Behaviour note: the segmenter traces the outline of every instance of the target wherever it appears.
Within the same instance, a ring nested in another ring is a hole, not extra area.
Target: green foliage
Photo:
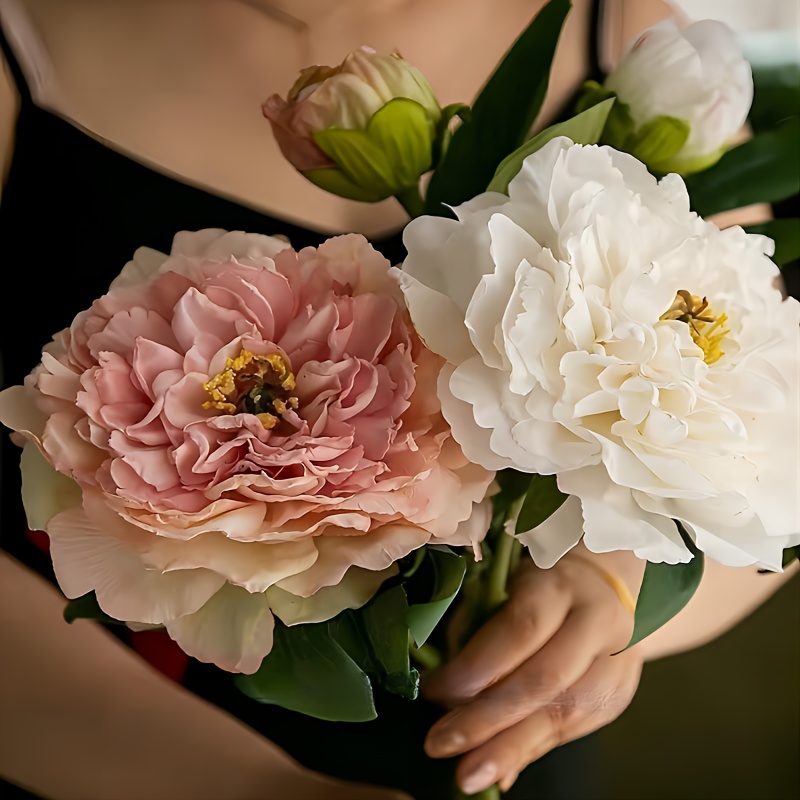
[[[432,176],[426,196],[424,213],[445,216],[450,214],[449,206],[458,205],[485,191],[501,161],[525,141],[543,103],[548,84],[552,60],[563,24],[571,8],[570,0],[550,0],[537,15],[508,51],[473,104],[469,118],[455,132],[444,157]]]
[[[377,201],[400,193],[406,189],[416,187],[420,177],[432,167],[434,128],[422,104],[407,98],[394,98],[375,113],[370,121],[366,131],[331,128],[313,132],[312,139],[341,171],[341,178],[335,177],[336,169],[331,168],[305,171],[304,175],[322,188],[352,199]]]
[[[703,217],[757,203],[772,203],[800,193],[800,118],[794,117],[779,124],[774,129],[757,134],[743,144],[728,151],[715,165],[704,172],[688,176],[686,182],[693,210]]]
[[[377,716],[370,682],[367,676],[330,634],[326,623],[296,625],[289,628],[276,621],[273,647],[255,674],[237,676],[235,680],[239,689],[252,698],[263,703],[273,704],[325,720],[355,722],[371,720]]]
[[[409,653],[410,638],[421,646],[437,625],[461,587],[465,571],[465,558],[442,546],[428,546],[421,549],[422,557],[409,559],[410,566],[406,573],[386,582],[380,592],[361,609],[344,611],[329,621],[288,626],[276,621],[273,647],[255,674],[236,676],[236,685],[247,695],[258,701],[277,705],[325,720],[364,721],[376,717],[373,691],[375,686],[413,701],[418,696],[419,674],[410,664]],[[415,596],[414,602],[409,602],[407,590]]]
[[[784,549],[782,560],[782,568],[785,569],[796,560],[800,559],[800,545]]]
[[[409,610],[406,594],[402,586],[397,585],[380,594],[364,608],[362,613],[363,627],[376,660],[381,666],[381,682],[387,691],[414,700],[418,695],[419,678],[418,672],[410,667],[407,617]]]
[[[65,607],[63,613],[64,618],[68,623],[72,623],[77,619],[88,619],[93,620],[107,624],[120,625],[124,625],[124,623],[106,614],[100,607],[98,603],[94,592],[90,592],[78,598],[69,601]]]
[[[660,172],[677,171],[682,172],[680,164],[675,159],[689,137],[690,131],[690,125],[683,120],[669,116],[658,116],[643,124],[636,132],[631,135],[626,143],[626,151],[646,164],[652,169]]]
[[[437,125],[434,143],[433,162],[434,166],[437,166],[446,153],[453,135],[453,131],[451,125],[453,119],[457,117],[464,123],[470,119],[471,111],[470,107],[463,103],[455,103],[447,106],[442,109],[442,115]]]
[[[507,193],[509,183],[519,171],[525,158],[542,148],[546,143],[559,136],[565,136],[575,142],[582,144],[596,144],[600,139],[607,119],[615,101],[613,97],[604,100],[569,119],[549,127],[533,137],[502,161],[488,187],[488,191]]]
[[[772,259],[778,266],[783,266],[800,258],[800,218],[779,218],[763,224],[748,226],[744,229],[749,233],[762,234],[772,239],[775,243],[775,252]]]
[[[647,562],[643,580],[636,606],[633,634],[627,647],[631,647],[658,629],[675,616],[689,601],[694,594],[702,578],[704,566],[704,557],[680,524],[676,522],[681,537],[694,556],[688,563],[671,564]]]
[[[800,64],[793,61],[781,64],[764,66],[754,65],[753,71],[754,89],[754,97],[749,116],[749,122],[754,132],[759,133],[769,130],[779,123],[790,117],[800,115]]]
[[[531,481],[520,509],[516,524],[516,533],[526,532],[538,526],[554,513],[566,500],[568,496],[558,489],[556,475],[531,475]]]
[[[466,569],[464,557],[443,546],[433,545],[427,547],[429,562],[433,572],[432,590],[427,601],[413,604],[409,607],[407,618],[408,628],[417,646],[423,645],[446,612],[461,587]]]

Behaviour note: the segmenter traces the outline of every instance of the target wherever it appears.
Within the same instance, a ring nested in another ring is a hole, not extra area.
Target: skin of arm
[[[162,676],[96,623],[81,619],[70,625],[63,620],[64,599],[54,587],[6,554],[0,554],[0,775],[53,800],[175,800],[279,800],[298,797],[310,800],[410,800],[404,793],[330,779],[303,768],[279,748],[231,716]]]

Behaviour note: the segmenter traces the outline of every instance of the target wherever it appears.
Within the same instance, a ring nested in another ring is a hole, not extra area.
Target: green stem
[[[507,585],[510,565],[514,549],[514,545],[517,540],[503,531],[496,541],[492,564],[488,577],[488,583],[485,603],[487,611],[492,612],[501,606],[508,598]]]
[[[424,214],[424,202],[420,194],[418,187],[414,186],[403,190],[394,196],[400,203],[412,219],[420,216]]]
[[[499,787],[496,784],[476,794],[471,795],[467,795],[457,788],[452,800],[500,800],[501,794]]]
[[[507,600],[508,596],[507,586],[509,576],[514,570],[518,562],[521,544],[517,538],[505,532],[505,521],[516,521],[525,496],[524,494],[509,506],[498,526],[499,529],[493,544],[494,550],[491,566],[488,576],[488,582],[486,598],[486,610],[491,614]]]
[[[425,669],[434,669],[441,665],[443,658],[439,650],[430,644],[424,644],[418,647],[414,642],[410,632],[409,633],[409,653],[411,657]]]

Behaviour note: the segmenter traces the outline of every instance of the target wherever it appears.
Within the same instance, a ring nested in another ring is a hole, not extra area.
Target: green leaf
[[[749,233],[760,234],[772,238],[775,243],[775,252],[772,259],[779,267],[800,258],[800,218],[781,218],[772,220],[763,224],[749,226],[744,229]]]
[[[407,618],[408,627],[417,646],[424,644],[452,602],[461,587],[466,569],[464,557],[443,546],[432,545],[425,547],[434,573],[434,585],[430,600],[424,603],[414,604],[409,607]]]
[[[507,193],[509,184],[519,171],[525,158],[537,151],[551,140],[559,136],[565,136],[579,144],[595,144],[600,140],[609,114],[615,101],[613,96],[589,108],[576,116],[547,128],[529,140],[501,162],[487,190]]]
[[[276,622],[272,650],[254,675],[239,675],[235,680],[237,686],[247,695],[260,702],[276,705],[324,720],[351,722],[369,721],[377,716],[370,681],[365,674],[330,634],[327,623],[303,624],[289,628]]]
[[[556,475],[542,475],[534,474],[518,516],[516,526],[516,534],[531,530],[539,525],[549,517],[564,503],[568,496],[558,489]]]
[[[631,135],[626,143],[626,151],[654,169],[662,171],[669,171],[669,165],[673,158],[677,155],[688,139],[691,129],[689,124],[685,121],[674,117],[662,115],[647,121],[636,132]]]
[[[453,134],[451,127],[451,123],[454,118],[458,116],[462,123],[469,120],[471,112],[471,108],[466,104],[462,103],[454,103],[442,108],[442,115],[436,127],[436,133],[434,142],[433,161],[434,166],[438,165],[446,153]]]
[[[124,625],[124,623],[106,614],[100,607],[98,603],[94,592],[90,592],[78,598],[69,601],[64,608],[63,615],[66,622],[71,623],[78,619],[89,619],[109,624],[120,625]]]
[[[800,559],[800,546],[795,546],[784,549],[782,556],[782,568],[785,569],[796,560]]]
[[[375,659],[380,664],[382,671],[382,684],[387,691],[412,699],[417,698],[419,685],[419,674],[416,669],[411,669],[409,660],[407,615],[409,608],[405,592],[402,586],[398,585],[377,595],[370,603],[361,610],[361,619]]]
[[[702,217],[758,203],[773,203],[800,192],[800,118],[793,118],[782,123],[773,130],[757,134],[748,141],[730,150],[711,168],[686,178],[686,184],[691,200],[692,208]]]
[[[704,557],[680,524],[676,522],[680,535],[694,556],[688,563],[671,564],[647,562],[643,580],[635,610],[633,635],[626,649],[641,641],[662,626],[684,608],[694,594],[702,578],[704,565]]]
[[[501,161],[525,141],[538,114],[546,94],[552,61],[563,24],[571,8],[571,0],[550,0],[536,16],[503,58],[473,104],[469,119],[456,130],[444,157],[433,174],[427,190],[425,210],[426,214],[450,216],[449,206],[457,205],[472,198],[486,189]]]
[[[753,65],[754,96],[748,119],[753,130],[757,133],[771,129],[787,118],[800,114],[800,62],[788,60],[782,63]]]
[[[361,623],[361,609],[357,610],[346,610],[327,622],[330,634],[361,670],[369,676],[379,676],[380,668],[373,656],[372,650]]]
[[[510,468],[501,470],[496,473],[496,480],[500,488],[500,492],[509,505],[521,496],[526,493],[530,485],[532,475],[529,473],[524,473]]]
[[[607,89],[595,80],[589,80],[584,83],[579,96],[575,104],[575,113],[579,114],[608,99],[616,98],[616,94],[612,91]]]

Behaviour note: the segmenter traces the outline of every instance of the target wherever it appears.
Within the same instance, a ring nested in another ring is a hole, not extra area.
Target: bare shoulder
[[[18,96],[15,88],[5,59],[0,54],[0,187],[4,186],[10,164],[13,151],[14,130],[18,111]],[[0,199],[2,196],[2,188],[0,188]]]

